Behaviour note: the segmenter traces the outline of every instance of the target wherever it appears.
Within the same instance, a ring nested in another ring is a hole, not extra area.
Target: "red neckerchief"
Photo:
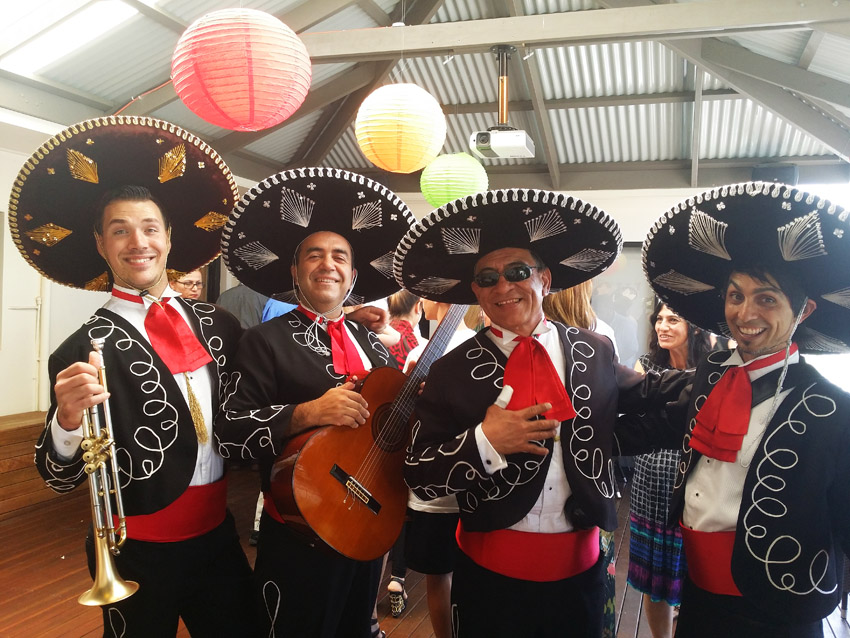
[[[752,361],[740,366],[731,367],[711,391],[705,402],[696,415],[696,423],[689,443],[691,448],[709,457],[726,462],[735,462],[749,426],[752,398],[752,387],[748,372],[768,367],[782,361],[785,357],[785,349],[764,358]],[[797,344],[792,344],[789,356],[798,351]]]
[[[213,360],[177,309],[170,305],[167,298],[151,304],[145,317],[144,324],[151,345],[172,374],[195,371]],[[112,295],[120,299],[140,304],[144,303],[141,296],[126,293],[113,287]]]
[[[504,375],[503,386],[509,385],[515,390],[506,409],[517,410],[547,402],[553,407],[542,415],[546,418],[564,422],[575,417],[576,412],[544,346],[533,336],[524,337],[518,336],[513,339],[517,344],[509,356]],[[503,337],[503,333],[491,325],[490,331],[499,338]]]
[[[345,314],[335,321],[330,321],[323,316],[315,314],[299,304],[297,309],[305,315],[312,321],[318,321],[319,325],[325,324],[331,340],[334,371],[339,374],[353,375],[362,380],[369,372],[364,369],[363,362],[357,349],[344,326]]]

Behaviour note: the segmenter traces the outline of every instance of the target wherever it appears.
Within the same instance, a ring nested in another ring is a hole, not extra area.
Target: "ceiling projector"
[[[534,142],[525,131],[514,129],[495,129],[473,132],[470,137],[469,147],[473,154],[480,158],[532,158],[535,154]]]

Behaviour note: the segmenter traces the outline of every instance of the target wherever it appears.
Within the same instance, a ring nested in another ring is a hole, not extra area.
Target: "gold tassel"
[[[184,372],[184,377],[186,384],[189,401],[189,408],[192,417],[198,440],[202,444],[206,444],[208,440],[208,435],[201,407],[194,393],[190,383],[188,374]]]

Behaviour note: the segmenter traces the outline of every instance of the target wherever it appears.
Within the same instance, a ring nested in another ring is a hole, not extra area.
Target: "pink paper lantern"
[[[284,121],[301,106],[311,85],[311,62],[305,46],[296,33],[275,17],[260,11],[249,9],[225,9],[207,14],[190,25],[179,40],[172,57],[172,80],[177,94],[190,110],[208,122],[224,128],[241,131],[253,131],[265,129]]]

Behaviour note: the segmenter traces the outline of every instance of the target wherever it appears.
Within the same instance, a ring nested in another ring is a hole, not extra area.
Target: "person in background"
[[[189,299],[199,299],[203,293],[204,285],[203,276],[201,270],[194,270],[184,274],[174,273],[177,277],[173,278],[169,277],[169,282],[172,288],[184,298]]]
[[[617,347],[613,329],[606,323],[597,317],[591,305],[593,286],[591,279],[577,285],[550,294],[543,298],[543,312],[547,319],[561,322],[566,325],[587,329],[608,337],[612,342],[616,355]],[[605,566],[605,596],[602,638],[614,638],[616,634],[616,593],[615,560],[616,550],[613,531],[600,530],[600,546]]]
[[[388,347],[389,351],[396,359],[400,368],[404,366],[408,353],[419,344],[418,327],[423,311],[421,298],[403,289],[388,297],[387,303],[390,319],[390,326],[399,333],[400,337],[397,343]]]
[[[680,603],[686,568],[681,529],[678,525],[669,525],[670,500],[681,454],[675,448],[635,456],[630,506],[630,534],[628,584],[642,593],[643,608],[653,638],[672,638],[674,627],[674,610]],[[635,366],[636,370],[643,372],[650,370],[658,372],[668,369],[686,370],[695,368],[698,362],[712,349],[708,333],[688,323],[661,301],[656,301],[650,320],[651,330],[648,352],[641,356]]]
[[[19,201],[28,218],[19,220],[22,233],[49,224],[71,232],[62,240],[64,254],[74,257],[58,261],[40,241],[28,260],[39,268],[62,283],[78,288],[110,291],[104,305],[52,353],[48,362],[52,393],[44,429],[35,447],[35,465],[49,487],[63,494],[89,481],[81,448],[84,416],[93,408],[101,413],[100,422],[110,427],[111,461],[119,478],[126,523],[126,539],[117,556],[110,556],[102,530],[90,531],[86,543],[90,572],[99,574],[104,551],[123,579],[139,583],[138,591],[123,599],[100,598],[105,638],[140,638],[176,636],[180,619],[193,637],[256,636],[251,598],[251,569],[228,508],[225,464],[214,444],[212,426],[230,361],[242,332],[238,320],[225,310],[198,300],[180,298],[167,284],[166,263],[188,272],[216,257],[219,237],[194,224],[208,214],[227,215],[237,191],[229,170],[202,141],[168,123],[111,117],[73,126],[40,150],[37,169],[27,168]],[[81,179],[80,164],[68,160],[82,156],[99,169],[95,181]],[[163,154],[186,162],[178,175],[167,171],[175,162],[163,162]],[[116,180],[134,175],[141,183],[127,185]],[[104,339],[101,353],[92,352],[94,339]],[[109,385],[99,377],[101,363]]]
[[[426,597],[431,624],[436,638],[451,638],[451,585],[457,546],[455,535],[459,516],[456,498],[451,495],[428,501],[422,500],[410,491],[408,503],[408,518],[402,535],[394,548],[391,580],[388,589],[393,614],[399,613],[405,608],[408,595],[404,588],[404,578],[408,567],[425,575],[426,587]],[[476,326],[483,321],[480,306],[471,305],[452,335],[443,354],[447,353],[474,335]],[[452,305],[421,298],[424,316],[439,327]],[[404,371],[413,369],[429,341],[422,339],[418,346],[409,352],[404,365]]]
[[[223,291],[216,300],[216,304],[226,309],[238,318],[243,330],[261,323],[263,310],[269,298],[240,283],[235,286]]]

